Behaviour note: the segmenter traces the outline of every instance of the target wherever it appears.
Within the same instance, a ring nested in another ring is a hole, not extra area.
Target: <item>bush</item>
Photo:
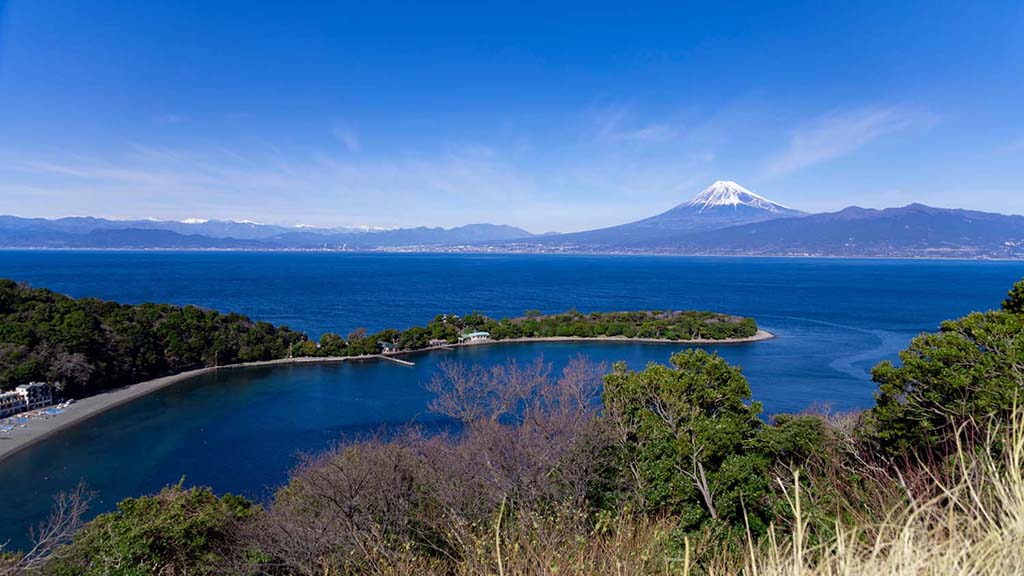
[[[180,484],[163,489],[158,495],[126,499],[118,504],[117,511],[98,516],[75,535],[73,542],[57,552],[44,571],[52,576],[139,576],[155,574],[222,574],[220,556],[229,549],[230,534],[237,521],[250,518],[258,509],[243,498],[229,494],[219,499],[207,488],[184,489]]]

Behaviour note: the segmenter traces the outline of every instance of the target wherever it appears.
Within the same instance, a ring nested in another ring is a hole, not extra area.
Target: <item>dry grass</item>
[[[970,450],[960,444],[952,465],[952,474],[930,475],[932,497],[921,502],[908,497],[909,504],[889,512],[879,511],[879,519],[869,526],[835,526],[835,535],[819,546],[808,546],[807,523],[802,512],[806,499],[797,484],[786,493],[796,515],[793,531],[783,537],[772,535],[759,546],[752,543],[742,573],[746,576],[859,576],[870,575],[959,576],[1024,574],[1024,412],[1019,411],[1007,429],[994,431],[979,449]]]

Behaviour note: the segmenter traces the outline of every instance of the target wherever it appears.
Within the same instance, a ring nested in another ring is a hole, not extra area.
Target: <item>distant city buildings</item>
[[[15,390],[0,393],[0,418],[10,416],[22,412],[32,410],[51,405],[53,401],[53,386],[44,382],[31,382],[33,383],[19,385]]]

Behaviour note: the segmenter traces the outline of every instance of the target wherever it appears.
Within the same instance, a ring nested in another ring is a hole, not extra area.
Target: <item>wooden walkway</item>
[[[414,366],[416,365],[412,362],[387,355],[382,354],[377,356],[378,358],[390,361],[399,364],[407,366]]]

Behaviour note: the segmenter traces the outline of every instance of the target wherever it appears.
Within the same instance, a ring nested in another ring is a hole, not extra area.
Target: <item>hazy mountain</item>
[[[908,257],[922,256],[1024,258],[1024,217],[965,210],[934,208],[919,204],[881,210],[850,207],[835,213],[808,215],[760,196],[733,182],[718,181],[696,195],[693,199],[653,217],[613,227],[570,234],[533,235],[518,227],[487,224],[474,224],[450,229],[421,227],[389,230],[341,229],[278,226],[246,222],[191,220],[183,222],[121,221],[84,217],[49,220],[0,216],[0,247],[85,248],[239,249],[317,249],[340,250],[401,249],[446,251],[455,250],[499,250],[541,252],[597,252],[731,255],[895,256]]]
[[[709,254],[871,256],[1024,257],[1024,216],[998,214],[967,210],[935,208],[920,204],[912,204],[907,206],[880,210],[850,207],[838,212],[775,220],[733,227],[697,234],[667,236],[659,241],[643,245],[642,249],[658,252]]]
[[[332,249],[413,246],[456,245],[484,242],[496,242],[532,237],[530,233],[520,228],[505,225],[475,224],[448,229],[426,227],[386,230],[355,228],[288,227],[247,222],[190,219],[185,221],[134,220],[124,221],[87,217],[73,217],[51,220],[36,218],[29,219],[10,216],[0,216],[0,247],[131,248],[302,249]]]
[[[0,229],[43,230],[83,234],[96,230],[111,229],[165,230],[187,235],[200,235],[214,238],[263,239],[299,230],[308,233],[324,234],[355,233],[367,231],[361,228],[323,228],[304,226],[289,227],[245,221],[214,220],[193,218],[181,221],[147,220],[113,220],[91,217],[68,217],[50,220],[38,218],[27,219],[10,216],[0,216]]]
[[[510,250],[533,251],[693,254],[714,255],[779,255],[1024,258],[1024,217],[965,210],[935,208],[919,204],[881,210],[850,207],[835,213],[808,215],[763,198],[732,182],[718,181],[691,200],[657,216],[618,226],[585,232],[533,238],[505,245]]]
[[[764,198],[731,181],[716,181],[690,200],[658,215],[630,223],[584,232],[546,236],[537,240],[538,244],[586,249],[610,249],[627,245],[650,243],[657,243],[666,237],[723,228],[742,224],[803,215],[804,213]]]
[[[294,231],[272,237],[267,240],[292,248],[365,248],[388,247],[458,245],[472,244],[484,242],[500,242],[534,237],[525,230],[513,226],[486,224],[472,224],[449,229],[423,227],[352,233],[341,233]]]

